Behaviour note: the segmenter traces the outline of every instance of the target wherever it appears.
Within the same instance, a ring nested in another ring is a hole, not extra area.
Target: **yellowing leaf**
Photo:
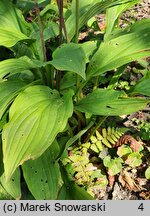
[[[129,154],[126,161],[124,162],[127,164],[131,166],[132,167],[140,166],[142,162],[141,158],[141,154],[137,152],[132,152],[134,153]]]

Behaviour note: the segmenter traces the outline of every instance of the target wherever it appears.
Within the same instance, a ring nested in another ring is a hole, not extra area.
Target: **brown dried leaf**
[[[112,188],[114,184],[115,180],[115,176],[108,175],[109,186]]]
[[[143,198],[145,200],[150,200],[150,191],[144,192],[144,191],[139,194],[141,198]]]
[[[115,145],[117,147],[124,144],[130,144],[131,149],[135,152],[138,152],[142,144],[142,141],[139,141],[139,142],[136,140],[130,135],[123,135],[118,141]]]
[[[119,177],[119,181],[122,185],[122,186],[127,188],[131,191],[137,192],[140,191],[144,189],[139,183],[137,179],[132,176],[132,174],[131,174],[125,170],[123,170]]]

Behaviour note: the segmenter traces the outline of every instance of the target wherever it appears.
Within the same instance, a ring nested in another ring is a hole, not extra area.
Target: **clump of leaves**
[[[66,168],[68,172],[73,178],[76,183],[81,186],[81,185],[84,186],[89,193],[94,196],[93,191],[96,189],[101,189],[106,187],[108,183],[107,177],[106,174],[103,169],[100,169],[101,166],[100,161],[97,157],[91,155],[89,151],[90,143],[85,143],[80,146],[70,150],[68,158],[64,159],[64,164],[66,164]]]
[[[91,137],[88,142],[79,145],[79,146],[69,148],[69,155],[64,161],[67,170],[70,175],[78,185],[81,185],[86,188],[87,192],[94,196],[95,189],[104,189],[108,185],[112,187],[115,181],[115,176],[119,176],[121,182],[125,186],[123,182],[127,181],[126,186],[130,185],[130,181],[134,186],[134,179],[131,178],[129,173],[125,170],[130,169],[135,169],[141,165],[143,161],[143,153],[144,149],[142,141],[137,141],[130,135],[123,134],[129,129],[125,128],[114,128],[108,127],[107,129],[105,128],[96,131]],[[145,173],[146,178],[149,179],[150,170],[148,168]],[[135,191],[135,187],[130,187]],[[138,187],[138,183],[136,188],[140,188]]]
[[[100,115],[105,119],[109,116],[118,116],[131,114],[145,108],[150,101],[149,78],[145,76],[127,92],[126,88],[120,90],[115,89],[115,85],[129,63],[135,60],[149,56],[150,40],[149,19],[140,21],[124,29],[116,29],[119,18],[122,12],[138,2],[138,0],[119,0],[101,1],[97,0],[71,1],[71,6],[63,8],[64,1],[58,0],[57,5],[48,0],[20,1],[14,1],[0,0],[0,46],[10,51],[7,56],[2,56],[0,64],[0,128],[1,132],[0,139],[0,183],[14,199],[22,199],[22,178],[35,199],[91,199],[84,189],[68,179],[62,163],[67,148],[80,139],[82,135],[91,130],[94,124],[98,129],[97,121]],[[72,175],[81,185],[85,186],[87,190],[91,187],[101,187],[107,184],[107,174],[118,175],[116,170],[122,166],[129,166],[133,160],[129,154],[127,158],[118,159],[115,149],[124,144],[129,145],[137,159],[139,160],[138,152],[140,147],[135,148],[136,141],[128,136],[121,137],[120,129],[110,129],[99,131],[86,141],[89,147],[81,145],[70,161],[72,168]],[[81,44],[78,37],[80,32],[91,18],[106,10],[106,29],[101,36]],[[95,81],[89,91],[83,91],[90,85],[91,79]],[[105,166],[103,159],[109,155],[109,163]],[[137,97],[137,93],[146,96]],[[106,80],[100,81],[106,75]],[[81,161],[83,156],[86,161]],[[126,159],[129,164],[124,164]],[[88,112],[90,119],[86,116]],[[114,167],[117,162],[117,169]]]

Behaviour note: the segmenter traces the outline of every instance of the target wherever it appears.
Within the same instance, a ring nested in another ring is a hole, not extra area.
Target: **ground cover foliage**
[[[150,80],[149,60],[150,52],[150,20],[147,16],[140,20],[123,18],[130,14],[130,8],[142,3],[138,0],[96,0],[50,1],[36,0],[32,1],[20,0],[0,0],[0,135],[0,199],[61,199],[149,199],[150,177],[150,126],[149,122]]]

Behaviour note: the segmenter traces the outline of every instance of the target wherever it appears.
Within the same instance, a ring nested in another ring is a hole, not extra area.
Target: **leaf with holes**
[[[55,161],[56,158],[59,152],[59,146],[58,144],[55,140],[52,144],[38,159],[34,160],[30,160],[26,162],[22,165],[23,170],[23,174],[26,182],[30,191],[36,200],[47,200],[56,199],[59,187],[60,177],[59,165],[57,161]]]
[[[4,173],[0,178],[0,181],[5,190],[15,199],[17,199],[17,200],[21,198],[21,192],[20,177],[20,172],[19,168],[17,169],[16,170],[12,176],[9,180],[6,180]]]
[[[10,108],[9,117],[9,122],[5,125],[2,133],[3,149],[3,159],[5,175],[8,180],[19,165],[30,159],[34,159],[38,157],[51,145],[55,138],[58,133],[63,131],[67,123],[68,118],[72,115],[73,110],[72,95],[73,95],[72,90],[68,92],[61,98],[56,90],[52,90],[48,87],[38,85],[40,86],[35,86],[29,87],[19,94]]]
[[[57,199],[60,200],[93,200],[93,197],[87,193],[83,187],[78,186],[75,182],[71,181],[70,181],[66,187],[65,183],[60,190],[59,193],[59,194]]]
[[[92,76],[97,76],[111,70],[113,70],[125,64],[133,61],[150,55],[150,50],[149,52],[150,44],[150,27],[149,29],[150,23],[150,19],[146,19],[136,22],[133,26],[132,24],[131,29],[125,29],[123,33],[122,30],[119,35],[112,34],[114,36],[111,39],[102,43],[101,44],[98,50],[94,55],[91,61],[87,70],[87,78],[91,77]]]
[[[18,167],[11,178],[7,181],[5,177],[3,163],[3,158],[1,146],[1,136],[0,138],[0,185],[2,185],[6,192],[11,195],[14,199],[20,199],[21,195],[21,191],[20,178],[20,170]]]
[[[127,96],[124,91],[117,91],[109,89],[96,89],[96,90],[89,94],[84,98],[77,103],[76,102],[75,108],[80,111],[83,112],[88,112],[97,115],[102,115],[106,116],[110,115],[111,116],[115,116],[127,114],[130,114],[139,110],[142,110],[150,100],[142,98],[130,97]]]

